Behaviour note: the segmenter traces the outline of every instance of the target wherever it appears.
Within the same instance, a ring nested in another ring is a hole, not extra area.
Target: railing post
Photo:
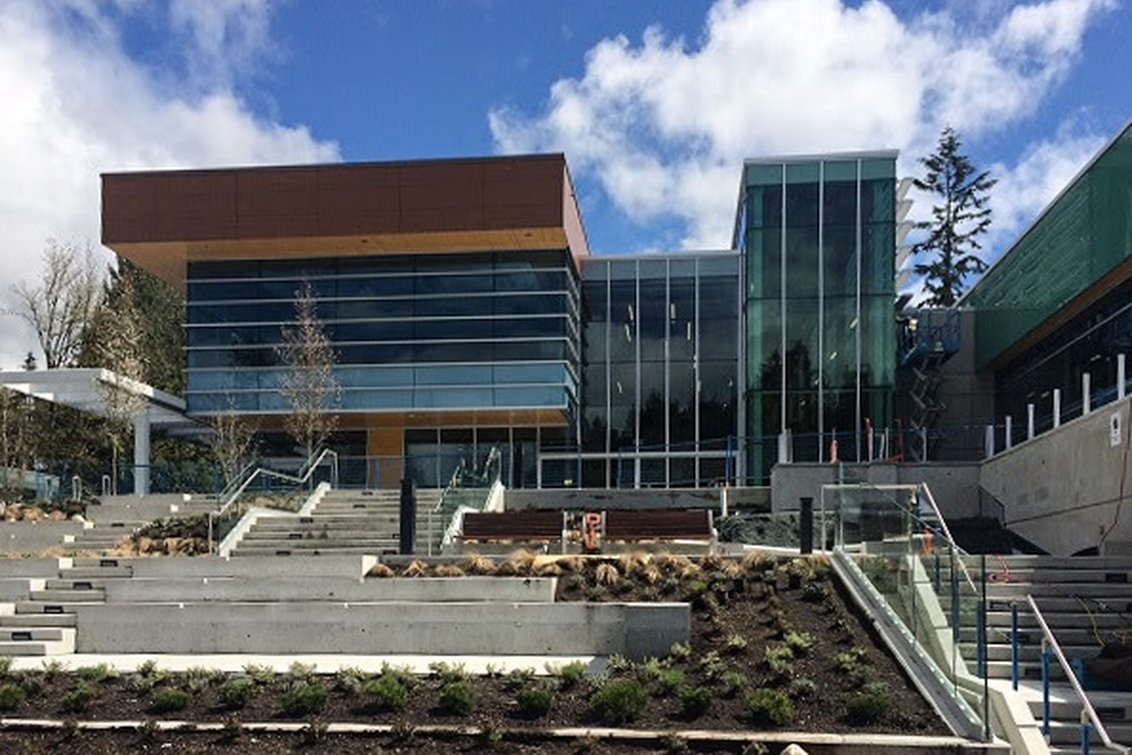
[[[995,426],[991,424],[985,426],[984,440],[985,452],[985,458],[992,458],[995,454]]]
[[[984,605],[979,605],[976,614],[976,663],[977,673],[980,678],[987,679],[986,621]]]
[[[401,480],[400,511],[400,534],[399,551],[401,555],[412,555],[414,551],[414,544],[416,524],[416,498],[414,481],[409,477]]]
[[[1032,403],[1027,403],[1027,440],[1033,440],[1035,433],[1035,405]]]
[[[1126,367],[1125,354],[1121,353],[1117,355],[1117,399],[1124,399],[1126,395]]]
[[[1005,420],[1005,432],[1004,449],[1008,450],[1012,448],[1012,415],[1006,415]]]
[[[1059,388],[1055,388],[1053,391],[1052,401],[1053,399],[1053,427],[1056,428],[1060,426],[1061,422],[1061,392]]]
[[[799,551],[801,555],[808,555],[813,553],[813,497],[801,497],[800,504],[799,536],[800,540],[799,545]]]
[[[953,546],[948,544],[950,560],[951,598],[952,629],[953,633],[953,642],[958,644],[960,637],[960,611],[959,588],[959,570],[956,563],[957,559]]]
[[[1089,723],[1087,714],[1082,710],[1080,730],[1080,738],[1082,755],[1089,755],[1091,746],[1090,741],[1093,726]]]
[[[1050,719],[1051,715],[1050,704],[1050,659],[1052,652],[1047,647],[1048,641],[1043,638],[1041,659],[1042,677],[1042,713],[1043,717],[1042,722],[1042,733],[1048,738],[1050,734]]]
[[[1082,416],[1089,414],[1091,410],[1091,377],[1090,373],[1086,372],[1082,374]]]
[[[941,591],[941,564],[938,551],[938,548],[933,548],[934,572],[934,577],[933,581],[934,585],[934,590],[938,595]]]
[[[1017,604],[1011,603],[1011,674],[1013,690],[1017,691],[1019,688],[1020,675],[1019,666],[1019,640],[1018,617],[1018,609]]]

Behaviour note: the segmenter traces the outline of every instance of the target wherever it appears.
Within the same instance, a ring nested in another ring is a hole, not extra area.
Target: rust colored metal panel
[[[574,188],[568,167],[563,161],[562,168],[562,223],[567,239],[569,248],[575,261],[575,265],[580,267],[580,259],[590,256],[590,251]]]
[[[562,226],[562,186],[559,178],[565,160],[560,156],[551,156],[546,158],[486,163],[484,168],[483,199],[485,226],[490,229],[498,229],[535,226]]]
[[[234,237],[236,229],[235,177],[232,173],[200,172],[125,174],[103,176],[102,240],[106,244],[179,240],[199,240]]]
[[[236,173],[236,185],[237,237],[251,239],[291,236],[313,236],[318,234],[317,170],[314,166],[282,169],[241,171]]]
[[[483,230],[483,167],[481,163],[469,161],[465,162],[437,162],[408,165],[401,168],[400,192],[401,200],[401,231],[409,233],[442,230]]]
[[[361,234],[385,235],[400,233],[400,212],[399,171],[396,167],[356,166],[325,166],[318,169],[317,209],[319,236],[351,236]]]

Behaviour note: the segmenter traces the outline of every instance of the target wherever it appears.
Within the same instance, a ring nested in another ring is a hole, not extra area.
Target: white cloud
[[[544,111],[533,116],[502,107],[488,113],[497,148],[502,152],[566,151],[575,172],[595,177],[612,202],[633,221],[644,223],[671,218],[685,226],[684,246],[717,248],[729,245],[740,162],[747,156],[883,148],[902,149],[902,170],[915,170],[910,155],[927,154],[943,124],[951,124],[970,140],[1009,128],[1034,112],[1048,92],[1065,78],[1079,54],[1084,32],[1115,0],[1049,0],[1021,6],[985,1],[964,16],[960,6],[901,19],[883,1],[869,0],[853,8],[837,0],[719,0],[708,13],[701,43],[667,38],[659,27],[647,29],[638,45],[623,36],[602,40],[588,52],[583,75],[554,82]],[[1077,145],[1069,142],[1067,155],[1074,156]]]
[[[220,3],[174,2],[170,10],[171,33],[183,33],[193,40],[189,58],[215,61],[206,71],[194,70],[189,78],[146,67],[125,52],[116,25],[121,13],[144,12],[131,0],[105,4],[96,0],[8,0],[0,5],[0,90],[5,94],[5,118],[0,133],[0,284],[0,307],[10,307],[9,283],[37,275],[38,257],[47,237],[96,241],[99,237],[99,173],[108,171],[286,162],[330,161],[340,159],[336,144],[316,139],[305,126],[280,124],[257,116],[245,105],[232,82],[233,72],[252,63],[251,53],[267,45],[267,13],[263,3],[249,0]],[[11,316],[0,318],[0,367],[13,367],[34,344],[34,338]]]

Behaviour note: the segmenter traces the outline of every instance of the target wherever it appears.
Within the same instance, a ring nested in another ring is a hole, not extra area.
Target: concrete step
[[[1095,570],[1100,569],[1132,570],[1132,557],[1126,556],[1091,557],[1063,557],[1044,555],[1009,555],[1005,556],[987,556],[988,569],[992,566],[1001,567],[1000,558],[1012,570],[1028,568],[1035,569]],[[972,558],[967,562],[969,567],[977,566],[978,558]]]
[[[1067,658],[1082,658],[1095,656],[1099,649],[1096,644],[1087,644],[1071,645],[1061,644],[1061,647]],[[997,644],[988,644],[986,651],[988,660],[994,660],[1011,661],[1011,645]],[[1040,645],[1019,645],[1019,660],[1024,663],[1040,663],[1040,659],[1042,650]],[[974,643],[960,643],[964,658],[976,658],[976,652]]]
[[[281,538],[276,536],[264,537],[245,537],[237,548],[241,548],[245,545],[264,548],[321,549],[331,549],[341,547],[396,547],[398,540],[387,537],[347,537],[315,538]]]
[[[1087,691],[1089,700],[1105,725],[1132,723],[1132,692],[1115,692]],[[1080,703],[1069,686],[1051,686],[1051,720],[1078,721],[1081,710]],[[1042,703],[1040,699],[1035,699],[1028,702],[1032,714],[1040,721],[1042,714]]]
[[[96,568],[101,569],[126,567],[131,568],[128,559],[113,557],[75,557],[72,563],[72,569],[79,569]]]
[[[45,586],[47,590],[59,590],[82,591],[102,590],[107,581],[115,581],[101,576],[90,578],[65,578],[47,579]]]
[[[232,553],[232,557],[259,557],[290,556],[299,557],[323,555],[329,556],[344,555],[388,555],[397,553],[397,548],[366,547],[358,546],[313,549],[275,548],[268,548],[256,546],[248,547],[239,546]]]
[[[16,614],[0,615],[0,627],[22,628],[77,627],[77,616],[72,613],[51,614],[30,613],[28,614]]]
[[[73,602],[103,602],[106,594],[100,589],[80,589],[76,590],[60,589],[47,589],[43,590],[31,590],[30,595],[30,600],[50,603]]]
[[[999,585],[1053,583],[1071,584],[1086,583],[1102,583],[1119,584],[1132,583],[1132,569],[1075,569],[1037,568],[1013,569],[1008,567],[1005,571],[1000,567],[991,569],[988,563],[989,590]]]
[[[1060,596],[1069,597],[1077,596],[1089,598],[1120,600],[1126,603],[1132,599],[1132,583],[1080,582],[1067,584],[1059,582],[1041,582],[1037,583],[1001,583],[987,586],[988,599],[1001,600],[1024,600],[1027,595],[1032,595],[1041,607],[1043,598]]]
[[[64,640],[67,635],[73,636],[74,629],[62,627],[6,627],[0,626],[0,642],[39,642],[50,641],[59,642]]]
[[[75,645],[73,638],[70,642],[63,641],[53,642],[0,642],[0,656],[39,656],[68,655],[74,653]]]
[[[354,536],[381,537],[389,537],[400,531],[398,527],[384,526],[369,526],[363,521],[352,527],[320,527],[316,525],[304,527],[284,527],[262,528],[254,525],[245,536],[268,537],[273,537],[285,539],[297,539],[336,538]]]
[[[1050,720],[1050,744],[1067,746],[1078,745],[1076,752],[1080,752],[1081,730],[1080,723],[1075,721],[1071,722],[1067,721]],[[1132,742],[1132,724],[1104,724],[1107,732],[1113,741],[1119,743]],[[1099,746],[1102,738],[1093,730],[1090,736],[1090,741],[1093,746]]]
[[[104,567],[92,566],[84,566],[60,570],[59,575],[65,580],[86,580],[90,579],[129,578],[133,575],[133,567],[125,566]]]
[[[71,613],[73,608],[80,605],[103,605],[106,601],[100,600],[84,601],[49,602],[35,601],[20,601],[15,603],[15,610],[17,614],[30,614],[34,615]]]

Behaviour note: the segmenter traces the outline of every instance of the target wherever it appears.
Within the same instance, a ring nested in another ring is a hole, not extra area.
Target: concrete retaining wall
[[[495,604],[337,603],[235,603],[133,604],[125,616],[120,605],[76,605],[79,630],[76,650],[81,653],[252,653],[275,654],[326,653],[382,654],[603,655],[618,653],[634,659],[665,654],[674,642],[688,642],[691,610],[687,604]]]
[[[538,490],[522,489],[518,490],[507,490],[505,494],[505,506],[506,510],[533,509],[599,510],[608,508],[631,509],[712,508],[718,510],[720,505],[720,489],[661,490],[657,489],[546,489]],[[736,500],[733,492],[732,503]]]
[[[844,475],[849,480],[865,479],[872,485],[911,484],[926,482],[945,519],[961,519],[978,515],[980,468],[979,462],[953,463],[896,464],[875,462],[871,464],[844,464]],[[773,510],[777,512],[798,511],[800,496],[813,496],[815,509],[819,508],[821,485],[837,483],[838,467],[832,464],[798,463],[775,466],[771,472]]]
[[[416,579],[408,578],[371,579],[361,583],[356,579],[325,577],[242,579],[238,578],[154,579],[107,580],[104,588],[108,603],[125,603],[171,601],[210,602],[221,601],[352,601],[383,602],[404,601],[427,602],[553,602],[557,580],[553,578],[504,578],[467,576],[469,577]]]
[[[0,522],[0,552],[22,554],[36,554],[48,548],[62,547],[65,535],[76,535],[83,531],[83,523],[74,521],[40,521],[36,522]]]
[[[176,557],[126,558],[115,559],[120,565],[132,567],[134,577],[164,578],[225,576],[266,578],[299,576],[306,577],[353,577],[360,580],[367,569],[364,557],[360,555],[335,556],[331,555],[315,556],[267,557],[249,557],[226,559],[211,557],[180,558]]]
[[[1099,545],[1102,531],[1119,522],[1105,543],[1119,548],[1132,541],[1132,511],[1118,517],[1118,502],[1128,507],[1132,492],[1124,470],[1129,461],[1130,399],[1105,406],[1000,454],[982,464],[982,486],[1005,505],[1007,527],[1054,555],[1070,555]],[[1110,422],[1115,414],[1120,424],[1116,445],[1112,443]]]

